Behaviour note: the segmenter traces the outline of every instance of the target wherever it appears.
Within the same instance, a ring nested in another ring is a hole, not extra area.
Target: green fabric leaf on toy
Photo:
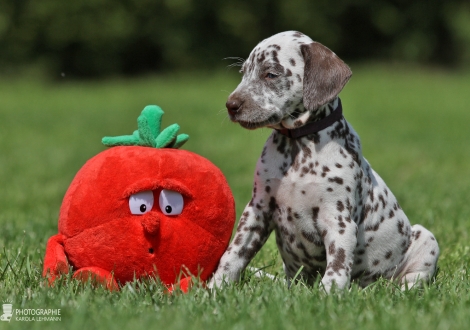
[[[173,141],[176,141],[177,133],[179,129],[179,125],[175,124],[172,125],[166,128],[159,134],[155,140],[156,147],[158,148],[162,148],[172,144]]]
[[[144,108],[137,120],[138,128],[132,135],[127,135],[112,137],[103,137],[102,142],[106,147],[121,146],[144,146],[158,148],[180,148],[190,137],[186,134],[177,134],[180,128],[178,124],[173,124],[161,131],[161,121],[164,113],[162,109],[155,105],[149,105]]]
[[[174,144],[172,147],[173,148],[179,148],[189,139],[189,135],[185,134],[181,134],[179,135],[178,135]]]

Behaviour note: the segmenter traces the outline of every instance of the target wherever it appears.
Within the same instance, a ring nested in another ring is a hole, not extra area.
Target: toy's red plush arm
[[[179,289],[180,290],[184,293],[188,293],[191,288],[192,288],[194,284],[192,280],[192,277],[184,277],[186,278],[182,278],[177,284],[174,284],[172,285],[167,288],[167,293],[171,294],[173,293]],[[203,287],[205,287],[204,283],[203,282]]]
[[[52,285],[55,279],[62,274],[67,274],[69,266],[67,260],[64,250],[64,238],[60,233],[51,237],[48,241],[46,248],[43,271],[43,277],[47,277],[49,285]]]
[[[119,287],[111,272],[98,267],[85,267],[81,268],[74,273],[73,277],[82,281],[86,281],[90,280],[95,285],[102,285],[106,287],[110,291],[119,291]]]
[[[64,249],[64,238],[62,234],[58,234],[49,238],[46,248],[46,252],[44,260],[43,277],[47,278],[49,285],[52,285],[56,278],[62,274],[67,274],[69,270],[69,264],[68,264]],[[119,290],[119,287],[111,272],[105,270],[97,267],[86,267],[78,270],[74,273],[73,277],[83,281],[87,281],[91,277],[92,282],[104,285],[111,291],[115,290]]]

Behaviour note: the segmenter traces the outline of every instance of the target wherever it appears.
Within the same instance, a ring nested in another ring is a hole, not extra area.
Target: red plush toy
[[[146,276],[158,276],[163,283],[170,286],[178,281],[183,273],[186,277],[180,283],[182,289],[187,290],[189,275],[198,276],[203,282],[212,274],[229,242],[235,219],[234,200],[230,189],[221,171],[208,160],[194,153],[178,149],[189,137],[184,134],[177,135],[180,126],[174,124],[160,132],[161,119],[163,112],[158,106],[147,106],[138,119],[138,130],[132,135],[102,139],[104,144],[113,147],[100,153],[88,161],[76,175],[65,195],[60,211],[58,227],[60,232],[48,240],[45,257],[43,275],[48,278],[50,284],[62,273],[68,273],[70,265],[74,271],[74,277],[84,279],[91,278],[106,285],[110,290],[117,290],[120,284]]]

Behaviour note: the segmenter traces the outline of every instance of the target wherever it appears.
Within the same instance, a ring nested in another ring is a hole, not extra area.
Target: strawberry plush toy
[[[180,126],[174,124],[160,132],[160,128],[163,112],[158,106],[147,106],[138,119],[138,129],[133,135],[103,138],[103,144],[110,147],[89,160],[77,173],[66,193],[60,211],[57,235],[52,236],[47,243],[43,273],[51,285],[58,276],[73,269],[74,277],[85,280],[89,278],[105,285],[111,290],[118,290],[121,284],[147,276],[157,277],[166,285],[180,284],[182,291],[187,291],[191,276],[198,276],[204,282],[213,273],[230,239],[235,218],[234,200],[230,189],[221,171],[207,159],[188,151],[178,149],[189,137],[184,134],[177,135]]]

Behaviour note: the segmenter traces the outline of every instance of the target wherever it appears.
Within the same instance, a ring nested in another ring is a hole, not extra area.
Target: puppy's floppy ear
[[[305,66],[304,70],[303,93],[303,100],[305,108],[309,110],[314,110],[331,101],[338,95],[348,81],[352,74],[350,68],[334,53],[331,50],[319,43],[315,42],[309,44],[305,44],[301,46],[301,52],[304,59]]]

